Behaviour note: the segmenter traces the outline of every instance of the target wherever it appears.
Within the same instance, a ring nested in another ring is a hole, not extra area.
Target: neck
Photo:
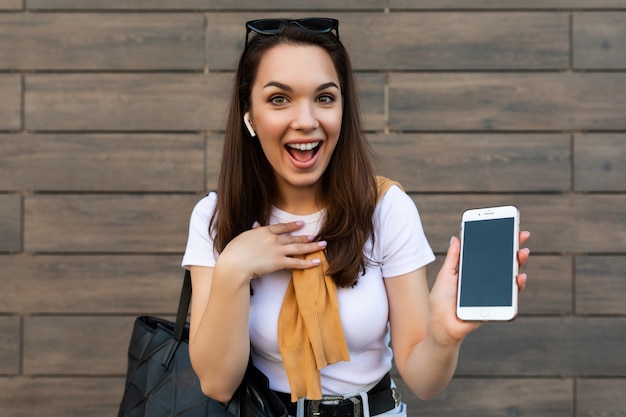
[[[320,195],[320,184],[318,183],[311,186],[300,187],[282,184],[279,188],[279,193],[277,199],[274,204],[278,208],[286,212],[296,215],[308,215],[319,211],[324,207],[323,200]]]

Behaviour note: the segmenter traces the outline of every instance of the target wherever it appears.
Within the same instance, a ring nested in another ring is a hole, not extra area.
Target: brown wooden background
[[[538,416],[557,417],[626,416],[626,103],[626,1],[620,0],[265,0],[0,0],[0,416],[114,416],[121,395],[129,333],[136,314],[173,314],[182,275],[180,264],[191,208],[207,189],[214,188],[224,116],[234,63],[244,40],[243,21],[255,17],[328,15],[341,19],[340,36],[350,49],[359,82],[367,128],[377,156],[378,171],[401,181],[416,201],[433,248],[442,255],[452,234],[458,234],[460,212],[469,207],[514,203],[521,208],[523,227],[532,231],[528,289],[521,297],[521,316],[512,323],[486,325],[465,341],[457,374],[447,390],[435,399],[424,403],[405,392],[413,416]]]

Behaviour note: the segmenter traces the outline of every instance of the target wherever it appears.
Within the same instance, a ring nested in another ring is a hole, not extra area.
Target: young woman
[[[460,240],[453,238],[434,287],[429,294],[425,266],[434,259],[413,201],[396,185],[379,194],[361,124],[356,89],[348,54],[339,40],[338,22],[334,19],[310,18],[297,20],[269,19],[246,22],[246,45],[239,62],[229,111],[218,189],[199,202],[191,217],[189,239],[182,265],[192,270],[193,293],[190,326],[190,356],[205,395],[227,402],[240,383],[251,353],[255,365],[269,377],[271,387],[285,400],[291,415],[352,416],[360,407],[362,416],[406,413],[387,376],[392,364],[391,340],[397,368],[408,387],[421,398],[432,398],[448,384],[455,370],[461,342],[478,324],[458,321],[455,314],[456,286]],[[520,265],[526,262],[529,252],[525,249],[519,251]],[[524,288],[526,275],[517,276],[519,287]],[[524,242],[530,234],[523,232],[519,239]]]

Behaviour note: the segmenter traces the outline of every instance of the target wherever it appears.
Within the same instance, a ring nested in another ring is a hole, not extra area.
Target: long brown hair
[[[241,233],[250,229],[255,220],[264,225],[269,222],[273,202],[277,194],[275,177],[271,166],[265,156],[258,140],[251,138],[242,123],[243,114],[248,110],[251,91],[261,58],[266,51],[278,44],[315,45],[324,49],[331,58],[340,81],[343,98],[343,118],[339,139],[329,164],[321,179],[323,196],[326,203],[324,219],[318,238],[328,241],[326,256],[330,266],[328,272],[339,286],[348,287],[355,284],[368,262],[368,258],[364,252],[364,245],[368,238],[373,236],[373,216],[376,198],[376,187],[370,155],[370,149],[362,131],[359,103],[351,63],[346,50],[336,36],[330,33],[317,33],[291,24],[276,35],[258,35],[253,37],[242,54],[238,66],[229,109],[218,187],[218,197],[217,208],[211,220],[210,230],[214,237],[215,250],[220,253],[231,240]]]

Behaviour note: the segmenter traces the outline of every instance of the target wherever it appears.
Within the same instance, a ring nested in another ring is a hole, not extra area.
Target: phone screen
[[[514,244],[514,218],[501,218],[495,219],[464,222],[464,244],[462,256],[462,275],[459,306],[466,307],[509,306],[513,304],[512,296],[513,292],[512,259]]]

